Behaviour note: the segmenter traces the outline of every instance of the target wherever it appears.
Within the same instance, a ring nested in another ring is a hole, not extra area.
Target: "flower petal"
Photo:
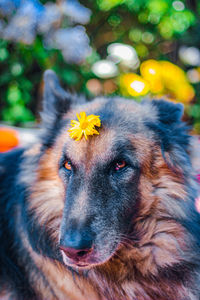
[[[101,126],[101,122],[99,116],[91,115],[87,116],[85,112],[83,111],[84,112],[80,112],[80,114],[76,114],[78,121],[74,120],[71,120],[71,127],[68,131],[71,138],[75,139],[76,141],[80,140],[83,135],[87,141],[89,135],[95,135],[93,134],[99,135],[99,132],[95,129],[95,125],[96,127],[100,127]]]

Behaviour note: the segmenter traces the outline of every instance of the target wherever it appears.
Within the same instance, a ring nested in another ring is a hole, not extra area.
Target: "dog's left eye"
[[[70,171],[72,170],[72,165],[70,161],[66,161],[64,164],[64,168]]]
[[[122,160],[123,161],[117,161],[114,166],[114,170],[117,171],[118,171],[126,167],[127,165],[126,161]]]

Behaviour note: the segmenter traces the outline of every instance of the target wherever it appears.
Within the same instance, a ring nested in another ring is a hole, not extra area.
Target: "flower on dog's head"
[[[80,114],[77,114],[78,121],[74,120],[71,120],[71,128],[67,131],[70,133],[70,137],[78,141],[84,136],[87,141],[87,136],[96,134],[99,135],[99,133],[96,129],[95,127],[99,127],[101,126],[101,122],[99,116],[93,115],[88,115],[87,117],[85,112],[80,112]]]

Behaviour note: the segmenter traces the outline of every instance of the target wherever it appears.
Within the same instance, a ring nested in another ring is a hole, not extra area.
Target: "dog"
[[[191,149],[188,128],[181,120],[183,112],[182,105],[160,99],[145,100],[141,103],[118,97],[109,98],[101,97],[88,101],[66,91],[61,87],[57,76],[52,70],[46,70],[44,77],[44,95],[41,131],[38,144],[23,149],[19,148],[0,155],[0,299],[25,300],[184,300],[200,300],[200,219],[195,207],[197,189],[190,158]],[[83,111],[88,116],[98,116],[102,125],[94,126],[96,134],[85,136],[76,140],[69,134],[70,126]]]

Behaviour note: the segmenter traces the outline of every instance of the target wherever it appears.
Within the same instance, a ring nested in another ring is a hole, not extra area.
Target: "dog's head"
[[[145,101],[141,104],[134,101],[120,98],[99,98],[89,102],[76,103],[76,98],[62,89],[55,74],[51,71],[47,71],[45,75],[45,95],[44,100],[42,145],[40,151],[38,164],[34,172],[35,179],[28,204],[29,218],[31,218],[30,229],[38,237],[35,249],[60,260],[66,265],[82,267],[90,267],[103,264],[112,258],[123,249],[131,246],[132,257],[141,261],[151,252],[155,260],[161,259],[160,249],[165,248],[165,258],[162,262],[170,263],[178,258],[177,249],[183,247],[182,231],[175,221],[185,215],[183,203],[187,193],[185,186],[190,165],[188,157],[188,138],[183,124],[180,120],[182,113],[182,106],[161,100]],[[87,115],[93,114],[100,116],[102,126],[98,129],[99,135],[90,136],[86,141],[84,137],[79,141],[70,138],[68,130],[72,119],[76,119],[76,114],[85,111]]]

